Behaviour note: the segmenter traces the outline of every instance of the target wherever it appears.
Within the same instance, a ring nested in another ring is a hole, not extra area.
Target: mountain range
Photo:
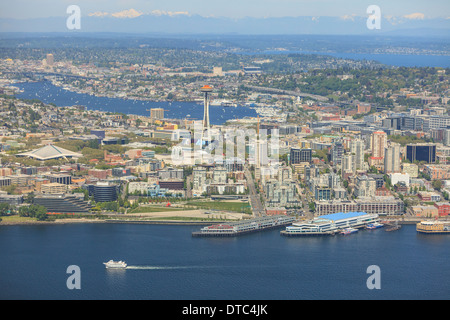
[[[354,15],[338,17],[323,16],[317,17],[309,16],[260,18],[250,17],[240,18],[214,17],[206,17],[185,12],[169,12],[156,10],[149,13],[140,12],[134,9],[131,9],[113,13],[103,12],[95,12],[81,15],[81,28],[77,30],[69,30],[66,25],[66,21],[70,16],[27,19],[0,18],[0,32],[120,32],[124,33],[205,34],[245,34],[249,35],[274,34],[351,35],[380,34],[414,36],[450,36],[450,17],[444,18],[426,18],[422,13],[415,13],[401,17],[383,16],[381,20],[381,29],[370,30],[367,26],[368,17]]]

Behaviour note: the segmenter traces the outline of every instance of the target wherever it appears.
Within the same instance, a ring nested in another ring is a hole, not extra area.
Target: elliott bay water
[[[416,233],[414,225],[406,225],[396,232],[387,232],[383,229],[373,230],[362,230],[355,234],[318,237],[282,237],[277,229],[233,238],[192,238],[191,233],[199,230],[200,226],[176,226],[136,224],[85,224],[13,226],[0,226],[0,299],[92,299],[201,300],[254,300],[379,299],[450,299],[450,274],[448,249],[450,242],[450,235],[425,235]],[[66,272],[69,265],[78,265],[81,271],[81,290],[69,290],[65,284],[69,276]],[[366,283],[368,277],[367,268],[372,265],[379,266],[381,273],[381,289],[368,290]],[[129,268],[125,270],[107,270],[102,263],[111,259],[127,261]]]

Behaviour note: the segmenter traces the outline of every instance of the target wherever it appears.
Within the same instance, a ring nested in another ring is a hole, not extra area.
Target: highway
[[[265,211],[260,199],[260,195],[257,191],[255,187],[255,183],[253,179],[252,175],[247,166],[245,166],[245,176],[247,181],[247,185],[249,190],[249,198],[252,209],[253,214],[256,218],[257,217],[265,216]]]
[[[243,85],[243,86],[250,89],[255,91],[256,92],[265,92],[278,94],[289,95],[297,97],[308,97],[314,99],[318,101],[326,102],[329,100],[328,98],[323,96],[305,93],[290,90],[276,89],[278,88],[263,87],[244,84]],[[228,82],[225,84],[232,87],[238,87],[242,84],[238,83]]]

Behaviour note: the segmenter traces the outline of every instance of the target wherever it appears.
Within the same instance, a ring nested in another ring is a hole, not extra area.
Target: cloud
[[[174,12],[170,11],[157,10],[153,10],[151,13],[152,15],[156,15],[160,16],[165,15],[173,16],[180,15],[189,15],[189,12],[181,11]]]
[[[130,10],[119,11],[121,12],[112,13],[111,16],[118,18],[135,18],[140,16],[144,13],[140,12],[139,12],[134,9],[128,9]]]
[[[101,17],[107,16],[110,14],[107,12],[103,12],[97,11],[99,12],[89,13],[88,16]]]
[[[425,16],[423,13],[413,13],[408,15],[402,16],[407,19],[418,20],[422,20],[426,17]]]
[[[355,19],[356,14],[351,14],[353,15],[345,15],[340,17],[340,19],[345,20],[349,20],[354,21]]]

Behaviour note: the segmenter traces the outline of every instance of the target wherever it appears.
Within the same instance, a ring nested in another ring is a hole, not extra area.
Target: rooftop
[[[43,161],[46,160],[62,158],[80,158],[84,156],[80,153],[76,153],[50,144],[40,148],[30,151],[23,153],[17,154],[17,156],[29,157],[32,158]]]
[[[368,214],[365,212],[352,212],[344,213],[340,212],[342,213],[337,213],[321,216],[320,216],[316,219],[325,219],[334,221],[357,217],[362,216]]]

